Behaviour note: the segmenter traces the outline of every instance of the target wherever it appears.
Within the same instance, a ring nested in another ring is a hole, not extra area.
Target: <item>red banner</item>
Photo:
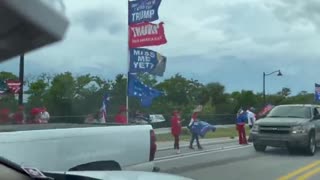
[[[129,26],[129,47],[132,48],[147,46],[155,46],[164,44],[168,43],[165,36],[163,22],[156,24],[145,22],[143,23],[135,24]]]

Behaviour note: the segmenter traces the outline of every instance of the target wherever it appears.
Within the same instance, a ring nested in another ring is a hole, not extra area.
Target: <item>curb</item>
[[[236,139],[225,140],[215,141],[202,143],[202,145],[206,145],[217,144],[224,144],[233,142],[237,142],[239,141],[235,138]],[[165,146],[167,147],[158,148],[157,151],[162,151],[166,150],[173,149],[173,146]],[[181,145],[180,148],[188,147],[190,145]]]

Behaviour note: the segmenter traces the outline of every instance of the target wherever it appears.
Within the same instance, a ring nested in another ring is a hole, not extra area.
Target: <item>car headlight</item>
[[[259,126],[255,124],[252,128],[251,131],[254,132],[260,131],[259,130]]]
[[[292,128],[292,132],[293,134],[306,133],[307,132],[305,127],[300,125],[299,126],[295,126]]]

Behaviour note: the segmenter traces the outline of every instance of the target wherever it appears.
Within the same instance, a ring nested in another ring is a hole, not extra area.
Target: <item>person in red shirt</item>
[[[181,126],[180,113],[178,111],[174,111],[173,114],[172,118],[171,119],[171,132],[174,137],[174,149],[176,149],[178,154],[180,153],[179,142],[179,137],[181,133]]]
[[[13,119],[16,121],[13,123],[20,124],[24,124],[25,122],[25,117],[24,108],[23,106],[19,106],[18,111],[13,115]]]
[[[9,123],[9,118],[10,110],[6,108],[2,109],[0,111],[0,122],[1,124],[5,124]]]
[[[42,123],[41,118],[41,114],[43,110],[41,109],[43,108],[33,108],[31,111],[32,118],[31,123],[34,124],[40,124]]]
[[[119,124],[128,124],[127,118],[126,115],[127,110],[125,106],[121,106],[118,113],[115,117],[115,122]]]

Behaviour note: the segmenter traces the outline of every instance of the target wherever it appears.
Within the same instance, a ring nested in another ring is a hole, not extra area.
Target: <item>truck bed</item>
[[[112,124],[114,123],[106,124],[81,124],[63,123],[51,123],[47,124],[16,124],[4,125],[0,125],[0,132],[6,132],[25,131],[38,130],[53,129],[57,129],[76,128],[97,127],[110,126],[118,126],[118,124]]]
[[[154,164],[150,160],[151,144],[151,125],[128,125],[106,124],[91,124],[54,123],[50,124],[36,124],[14,125],[0,125],[0,155],[17,163],[26,165],[32,167],[37,167],[42,170],[51,171],[67,171],[76,167],[89,168],[88,164],[101,162],[108,163],[112,162],[110,166],[119,166],[124,170],[135,170],[152,171]]]

